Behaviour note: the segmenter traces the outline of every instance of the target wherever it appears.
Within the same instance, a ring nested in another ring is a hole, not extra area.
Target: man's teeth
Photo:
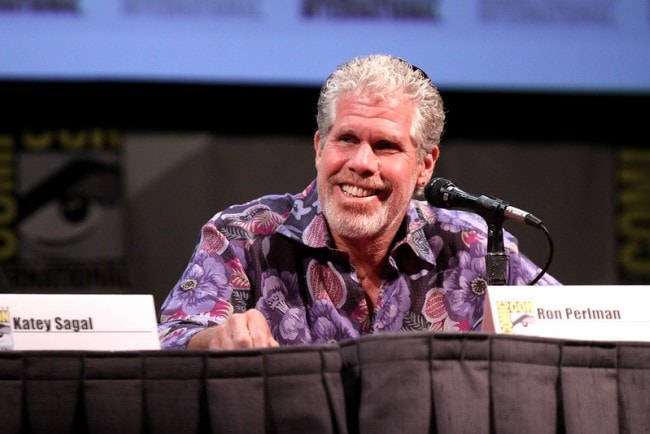
[[[366,197],[374,194],[374,190],[371,190],[358,187],[349,185],[342,185],[341,187],[344,192],[349,195],[357,197]]]

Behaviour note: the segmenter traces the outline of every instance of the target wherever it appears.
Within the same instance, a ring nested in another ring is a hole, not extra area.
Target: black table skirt
[[[106,433],[117,434],[140,433],[369,433],[650,433],[650,343],[622,342],[591,342],[488,334],[404,333],[368,336],[338,344],[231,351],[131,351],[123,352],[73,351],[0,351],[0,433]]]

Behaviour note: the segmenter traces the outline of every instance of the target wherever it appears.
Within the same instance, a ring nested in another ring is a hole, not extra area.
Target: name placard
[[[0,350],[95,350],[108,351],[161,349],[157,333],[157,319],[152,295],[136,294],[0,294]]]
[[[636,285],[567,285],[563,286],[492,286],[488,288],[485,306],[482,331],[506,334],[538,336],[556,338],[601,341],[650,341],[650,316],[648,312],[646,300],[650,299],[650,286]]]

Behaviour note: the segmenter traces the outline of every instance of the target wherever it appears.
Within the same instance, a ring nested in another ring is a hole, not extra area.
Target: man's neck
[[[393,238],[383,235],[378,238],[368,239],[354,239],[344,238],[333,235],[338,250],[346,252],[349,256],[351,264],[355,270],[359,282],[364,290],[369,310],[372,313],[377,302],[381,285],[381,282],[384,277],[389,250],[392,244]]]

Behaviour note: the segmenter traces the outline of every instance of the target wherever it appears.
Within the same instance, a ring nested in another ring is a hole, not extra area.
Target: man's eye
[[[375,148],[378,150],[398,150],[400,149],[398,145],[396,143],[387,141],[382,141],[375,144]]]

